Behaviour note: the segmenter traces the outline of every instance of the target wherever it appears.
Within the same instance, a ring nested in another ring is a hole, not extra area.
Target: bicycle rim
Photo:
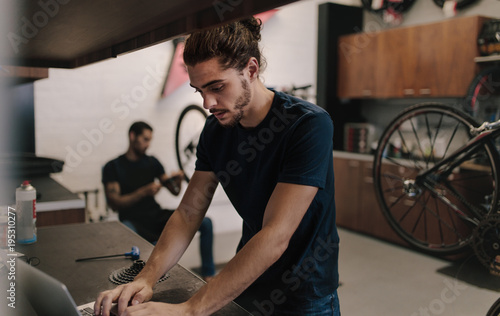
[[[204,125],[207,115],[207,113],[200,107],[196,105],[188,105],[181,113],[177,124],[175,141],[177,161],[180,169],[184,172],[185,179],[188,183],[195,169],[196,155],[196,150],[200,135]]]
[[[376,192],[382,211],[390,224],[401,237],[412,245],[427,252],[443,254],[457,253],[470,243],[474,227],[482,217],[491,212],[497,204],[498,162],[498,153],[492,144],[488,142],[469,155],[462,161],[454,160],[425,177],[421,176],[428,170],[451,155],[471,138],[470,128],[479,125],[471,117],[456,109],[442,104],[429,103],[414,106],[407,109],[391,122],[382,135],[374,159],[374,180]]]
[[[500,67],[494,65],[493,67],[487,68],[480,72],[472,81],[469,87],[463,104],[464,110],[478,121],[497,121],[500,117],[500,111],[498,105],[500,101]]]
[[[500,314],[500,297],[490,308],[487,313],[486,316],[499,316]]]

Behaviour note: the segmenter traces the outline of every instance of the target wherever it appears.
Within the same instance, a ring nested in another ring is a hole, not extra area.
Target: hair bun
[[[261,20],[254,17],[250,17],[252,18],[248,18],[241,20],[240,21],[241,25],[248,29],[252,34],[254,38],[258,41],[260,41],[261,37],[260,31],[261,31],[262,22]]]

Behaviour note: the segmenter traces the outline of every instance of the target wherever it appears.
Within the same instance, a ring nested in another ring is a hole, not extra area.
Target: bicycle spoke
[[[421,218],[425,212],[425,208],[423,207],[418,216],[416,221],[415,222],[414,226],[413,226],[411,231],[412,233],[413,234],[414,234],[419,223]]]
[[[446,157],[446,153],[447,154],[449,149],[458,130],[460,125],[460,123],[457,123],[451,135],[445,150],[445,155],[444,153],[443,158]]]
[[[412,119],[410,117],[411,128],[412,126],[413,135],[415,136],[417,144],[418,144],[418,148],[420,152],[422,158],[425,159],[425,155],[423,150],[422,149],[421,145],[422,143],[419,138],[416,128]],[[425,164],[425,161],[424,162]]]
[[[460,240],[464,239],[464,235],[463,237],[459,232],[456,221],[455,220],[457,217],[455,212],[448,206],[446,206],[446,208],[448,216],[450,219],[453,229],[454,232],[455,230],[458,234],[459,240]]]
[[[500,159],[499,155],[493,145],[480,138],[472,138],[471,129],[480,125],[472,119],[452,107],[434,103],[429,103],[408,108],[391,122],[384,132],[376,152],[373,166],[375,190],[383,212],[390,224],[400,236],[411,244],[423,250],[435,253],[453,253],[459,251],[469,243],[472,237],[472,229],[481,217],[490,212],[498,204],[497,187],[499,177],[495,159]],[[401,143],[401,151],[393,151],[398,142]],[[479,142],[475,144],[472,140]]]
[[[444,244],[444,238],[443,229],[441,221],[438,221],[439,233],[440,239],[442,244],[443,242]],[[436,211],[438,219],[441,219],[441,216],[439,214],[439,210],[440,210],[439,206],[438,201],[437,199],[434,199]]]
[[[408,147],[406,137],[404,137],[400,129],[398,129],[398,133],[400,138],[402,142],[402,149],[407,149],[403,151],[405,151],[410,154],[408,158],[408,159],[410,162],[410,164],[413,164],[413,168],[415,169],[419,169],[420,168],[418,160],[413,156],[411,155],[411,151],[409,145]]]
[[[435,146],[437,141],[437,137],[440,131],[442,122],[443,120],[444,114],[441,114],[439,118],[439,120],[438,124],[435,128],[436,131],[435,131],[433,139],[431,141],[432,136],[433,135],[429,134],[430,148],[430,156],[432,159],[432,161],[435,165],[436,161],[436,158],[434,154],[433,154],[435,151]],[[427,115],[426,118],[427,120]],[[428,120],[427,123],[428,125]]]
[[[439,216],[438,213],[435,212],[427,206],[428,204],[427,200],[426,202],[422,204],[423,209],[427,211],[430,214],[436,218],[439,224],[442,224],[448,228],[451,232],[455,233],[455,235],[460,236],[459,232],[452,227]],[[440,200],[440,199],[435,199],[437,204],[437,201]],[[431,196],[430,195],[428,199],[430,199]]]

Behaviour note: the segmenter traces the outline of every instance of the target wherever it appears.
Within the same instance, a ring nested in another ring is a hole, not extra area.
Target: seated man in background
[[[145,155],[152,139],[153,128],[148,124],[140,121],[132,124],[129,130],[129,146],[127,152],[110,161],[104,166],[102,176],[107,202],[112,209],[118,211],[120,221],[151,243],[156,243],[173,211],[162,209],[154,197],[163,185],[175,196],[179,195],[182,181],[184,176],[182,171],[175,172],[167,176],[163,166],[155,157]],[[205,216],[199,229],[200,233],[200,249],[202,260],[202,277],[206,280],[211,278],[215,273],[212,248],[213,238],[212,221]]]

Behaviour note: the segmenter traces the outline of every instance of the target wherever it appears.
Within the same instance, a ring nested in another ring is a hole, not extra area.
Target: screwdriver
[[[128,252],[124,254],[120,254],[103,256],[96,257],[84,258],[76,259],[75,262],[79,262],[84,261],[98,259],[115,257],[126,256],[124,257],[129,257],[133,260],[136,260],[140,258],[140,251],[138,247],[137,246],[133,246],[131,252]]]

